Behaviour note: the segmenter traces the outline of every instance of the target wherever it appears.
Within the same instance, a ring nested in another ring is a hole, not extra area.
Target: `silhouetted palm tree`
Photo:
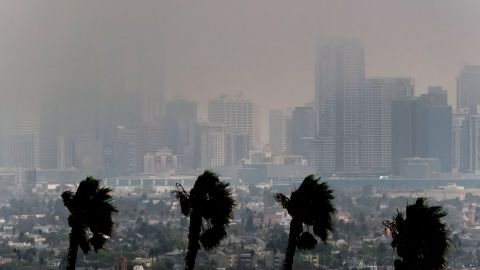
[[[447,215],[441,206],[429,206],[426,202],[425,198],[420,197],[416,199],[415,204],[407,205],[405,218],[399,211],[391,220],[384,221],[383,225],[390,230],[393,238],[391,245],[397,252],[400,259],[395,260],[395,269],[398,270],[435,270],[446,269],[447,265],[445,257],[449,247],[450,242],[449,235],[450,233],[446,225],[440,220]]]
[[[111,204],[111,188],[100,187],[100,181],[92,177],[87,177],[85,180],[81,181],[76,192],[66,191],[62,194],[63,202],[70,212],[68,219],[69,226],[72,228],[69,237],[69,246],[66,270],[75,269],[78,246],[86,254],[93,248],[96,252],[103,247],[106,241],[110,238],[113,228],[112,214],[118,210]]]
[[[304,250],[311,249],[317,244],[317,240],[309,231],[311,225],[313,228],[313,233],[319,237],[325,243],[327,239],[328,233],[334,231],[333,216],[336,210],[333,204],[333,193],[325,182],[319,183],[320,178],[316,179],[313,175],[309,175],[304,180],[298,189],[291,193],[290,199],[280,193],[274,195],[275,200],[280,203],[288,212],[291,216],[290,229],[283,268],[284,270],[288,270],[292,269],[293,260],[296,248]],[[304,225],[309,229],[304,232]]]
[[[184,215],[190,217],[189,233],[188,238],[188,248],[185,260],[186,264],[185,269],[190,270],[194,268],[196,256],[201,244],[207,251],[219,245],[220,241],[226,237],[226,227],[228,227],[233,216],[233,211],[235,204],[228,183],[220,181],[216,174],[207,170],[197,178],[193,188],[187,193],[181,185],[177,183],[176,190],[172,192],[180,202],[181,210]]]

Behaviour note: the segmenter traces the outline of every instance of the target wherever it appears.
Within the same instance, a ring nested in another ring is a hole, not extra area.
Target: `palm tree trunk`
[[[299,236],[302,231],[302,222],[296,219],[297,218],[292,218],[292,220],[290,224],[290,229],[289,233],[288,244],[286,249],[283,270],[291,270],[292,268],[293,260],[295,253],[297,244],[297,240]]]
[[[75,268],[77,255],[78,249],[78,244],[76,240],[74,232],[74,228],[73,227],[69,235],[69,246],[67,258],[67,263],[66,270],[74,270]]]
[[[202,223],[201,216],[196,213],[196,211],[193,211],[190,216],[190,220],[188,240],[188,248],[187,253],[185,259],[186,264],[185,266],[185,270],[192,270],[194,269],[196,257],[200,246],[199,242]]]

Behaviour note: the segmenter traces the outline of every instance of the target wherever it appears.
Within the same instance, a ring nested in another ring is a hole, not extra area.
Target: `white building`
[[[361,143],[360,150],[360,161],[362,169],[367,170],[386,173],[390,172],[392,160],[392,99],[402,96],[413,96],[414,92],[413,80],[409,78],[398,78],[380,77],[378,78],[370,78],[366,79],[361,96],[361,103],[360,114],[361,118],[360,139]]]
[[[173,175],[178,168],[178,160],[177,156],[173,154],[171,150],[167,148],[163,148],[158,151],[154,153],[147,153],[144,157],[144,173],[156,175]]]
[[[200,130],[200,137],[201,159],[201,167],[207,169],[211,169],[216,167],[225,165],[225,161],[226,153],[225,148],[226,144],[225,140],[226,136],[226,127],[222,124],[206,123],[201,125]]]
[[[247,159],[249,151],[252,149],[254,134],[254,105],[250,100],[240,97],[232,97],[222,96],[208,102],[208,122],[215,124],[221,124],[225,126],[225,132],[232,137],[230,144],[227,140],[228,147],[225,149],[227,160],[227,164],[237,164],[243,159]]]

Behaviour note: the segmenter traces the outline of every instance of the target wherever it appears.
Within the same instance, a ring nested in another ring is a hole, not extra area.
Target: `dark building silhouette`
[[[289,149],[289,154],[294,155],[298,155],[307,158],[306,142],[305,141],[306,138],[310,138],[314,136],[314,108],[310,106],[303,106],[301,107],[295,107],[292,113],[289,135],[288,145]]]
[[[392,166],[394,174],[398,174],[398,162],[403,158],[417,157],[426,158],[439,158],[442,172],[451,172],[452,166],[452,109],[447,102],[447,91],[439,87],[429,87],[428,93],[415,98],[399,98],[394,100],[392,104]]]
[[[195,141],[197,130],[196,124],[197,122],[197,103],[185,100],[175,100],[166,104],[165,118],[162,122],[164,131],[163,134],[162,145],[172,150],[173,154],[177,155],[181,162],[181,166],[184,168],[193,169],[199,166],[195,157]]]

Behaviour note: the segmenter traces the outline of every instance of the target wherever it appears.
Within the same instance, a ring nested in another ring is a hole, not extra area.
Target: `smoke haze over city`
[[[135,79],[140,71],[139,62],[148,73],[147,80],[155,81],[172,98],[179,97],[201,101],[199,118],[206,118],[206,101],[219,95],[242,93],[260,107],[261,139],[267,144],[268,136],[267,122],[269,109],[301,105],[313,99],[316,48],[321,40],[331,37],[357,38],[364,43],[366,76],[405,76],[415,78],[416,93],[425,92],[428,85],[439,85],[448,90],[450,103],[455,104],[456,79],[462,65],[480,63],[479,1],[368,1],[245,1],[240,2],[224,1],[181,2],[175,1],[148,1],[139,3],[128,1],[35,2],[31,1],[1,1],[0,31],[2,42],[0,46],[0,77],[3,100],[9,105],[12,99],[22,103],[27,99],[30,105],[50,99],[60,92],[103,92],[108,94],[121,91],[135,91]]]

